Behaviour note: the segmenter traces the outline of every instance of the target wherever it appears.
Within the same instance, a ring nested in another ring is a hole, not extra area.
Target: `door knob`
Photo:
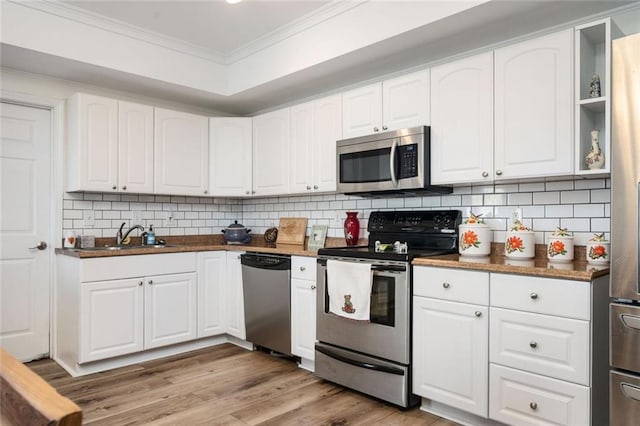
[[[45,250],[47,247],[47,243],[43,241],[40,241],[36,246],[28,248],[30,249]]]

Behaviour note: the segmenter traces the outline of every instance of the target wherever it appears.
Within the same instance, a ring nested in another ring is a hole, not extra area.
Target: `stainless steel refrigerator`
[[[610,308],[610,417],[612,426],[640,425],[640,280],[638,264],[640,259],[639,247],[640,243],[640,90],[640,33],[613,41],[612,55],[612,110],[611,197],[611,280],[610,294],[613,299]]]

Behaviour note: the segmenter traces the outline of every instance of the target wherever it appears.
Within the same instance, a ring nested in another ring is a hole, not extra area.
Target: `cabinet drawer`
[[[490,418],[504,423],[522,426],[529,425],[590,425],[589,408],[589,388],[574,384],[496,365],[490,363],[490,395],[489,412]]]
[[[416,266],[414,269],[414,295],[482,305],[488,305],[489,299],[489,273],[482,272],[430,267]]]
[[[292,278],[296,278],[300,279],[316,281],[316,258],[312,257],[292,256],[291,261],[291,268],[292,266],[291,274]]]
[[[491,305],[498,307],[573,318],[589,320],[590,316],[590,286],[589,282],[576,281],[503,274],[491,274]]]
[[[491,307],[490,312],[490,361],[496,363],[588,386],[590,382],[589,377],[589,321],[570,319],[496,308]]]

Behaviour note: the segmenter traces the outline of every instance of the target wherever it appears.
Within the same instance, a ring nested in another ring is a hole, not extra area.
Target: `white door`
[[[343,135],[344,139],[366,135],[382,131],[382,83],[376,83],[371,85],[344,92],[342,96],[343,130]]]
[[[291,278],[291,317],[292,353],[306,359],[313,360],[315,356],[316,316],[316,288],[315,281]]]
[[[382,127],[382,131],[389,131],[429,124],[429,69],[416,72],[391,79],[383,82],[383,93],[382,97],[383,105],[382,109],[383,113]]]
[[[49,353],[49,307],[51,255],[44,244],[54,245],[48,240],[51,230],[51,113],[47,110],[13,105],[2,103],[0,127],[1,140],[0,153],[0,346],[22,361],[36,359]],[[42,242],[39,249],[35,248]]]
[[[290,161],[290,175],[289,188],[291,193],[305,193],[311,191],[312,187],[312,169],[311,165],[314,160],[312,156],[312,151],[314,144],[314,117],[315,115],[314,102],[307,102],[290,108],[290,147],[289,151]]]
[[[253,122],[253,187],[257,196],[268,195],[283,195],[289,192],[289,115],[289,107],[254,117]]]
[[[342,96],[339,94],[314,101],[315,110],[314,127],[314,143],[313,154],[310,158],[312,167],[314,168],[314,176],[312,189],[316,191],[331,192],[336,191],[336,141],[342,139]]]
[[[252,189],[252,118],[238,117],[218,117],[210,119],[210,179],[209,188],[212,196],[250,196]]]
[[[214,252],[204,252],[198,253],[198,271],[197,316],[198,320],[197,329],[197,336],[202,337],[223,334],[226,332],[227,323],[226,316],[225,288],[226,284],[226,252],[222,251],[216,251]]]
[[[241,339],[246,339],[245,317],[244,310],[244,299],[242,283],[242,273],[240,256],[243,252],[227,252],[227,269],[226,292],[227,313],[228,317],[227,328],[227,333]]]
[[[154,112],[153,107],[129,102],[118,101],[118,175],[119,191],[126,191],[134,193],[153,193],[154,187],[154,159],[153,155],[154,143]]]

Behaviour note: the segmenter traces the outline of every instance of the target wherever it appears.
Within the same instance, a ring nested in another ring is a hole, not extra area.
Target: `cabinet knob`
[[[149,280],[148,283],[150,285],[154,284],[153,283],[153,280]]]
[[[379,128],[378,127],[374,127],[373,130],[374,132],[378,132],[379,130]]]
[[[318,188],[318,185],[314,185],[313,188],[315,190],[319,189]]]
[[[537,347],[537,342],[533,341],[532,340],[529,344],[529,345],[532,349],[536,349]]]
[[[138,284],[140,286],[142,286],[144,284],[142,280],[140,280]]]
[[[204,190],[204,193],[205,195],[208,194],[208,190]]]
[[[310,289],[311,287],[311,290],[315,290],[316,289],[316,285],[311,285]]]
[[[450,283],[446,282],[443,282],[442,286],[444,287],[442,288],[448,289],[450,287]]]
[[[487,171],[483,171],[482,176],[482,177],[486,177],[485,178],[489,176],[489,173]]]
[[[530,295],[530,297],[533,301],[534,300],[538,299],[538,294],[534,292],[533,291]]]
[[[311,189],[311,186],[307,185],[306,189],[309,190]]]
[[[531,409],[532,410],[536,411],[538,407],[536,402],[530,402],[529,406]]]
[[[496,175],[501,176],[503,172],[500,170],[496,170]]]
[[[127,190],[127,186],[125,184],[122,188],[122,190]]]
[[[117,186],[113,185],[115,186],[112,186],[112,189],[115,190],[117,189]]]
[[[385,125],[383,125],[382,129],[384,130],[388,130],[388,127]]]
[[[304,271],[307,269],[303,266],[300,266],[300,271]]]
[[[251,194],[250,193],[250,191],[248,190],[244,193],[247,195]]]
[[[474,315],[477,317],[481,317],[482,316],[482,312],[478,311],[475,311]]]
[[[255,194],[257,192],[253,190],[253,191],[250,192],[253,194]]]

